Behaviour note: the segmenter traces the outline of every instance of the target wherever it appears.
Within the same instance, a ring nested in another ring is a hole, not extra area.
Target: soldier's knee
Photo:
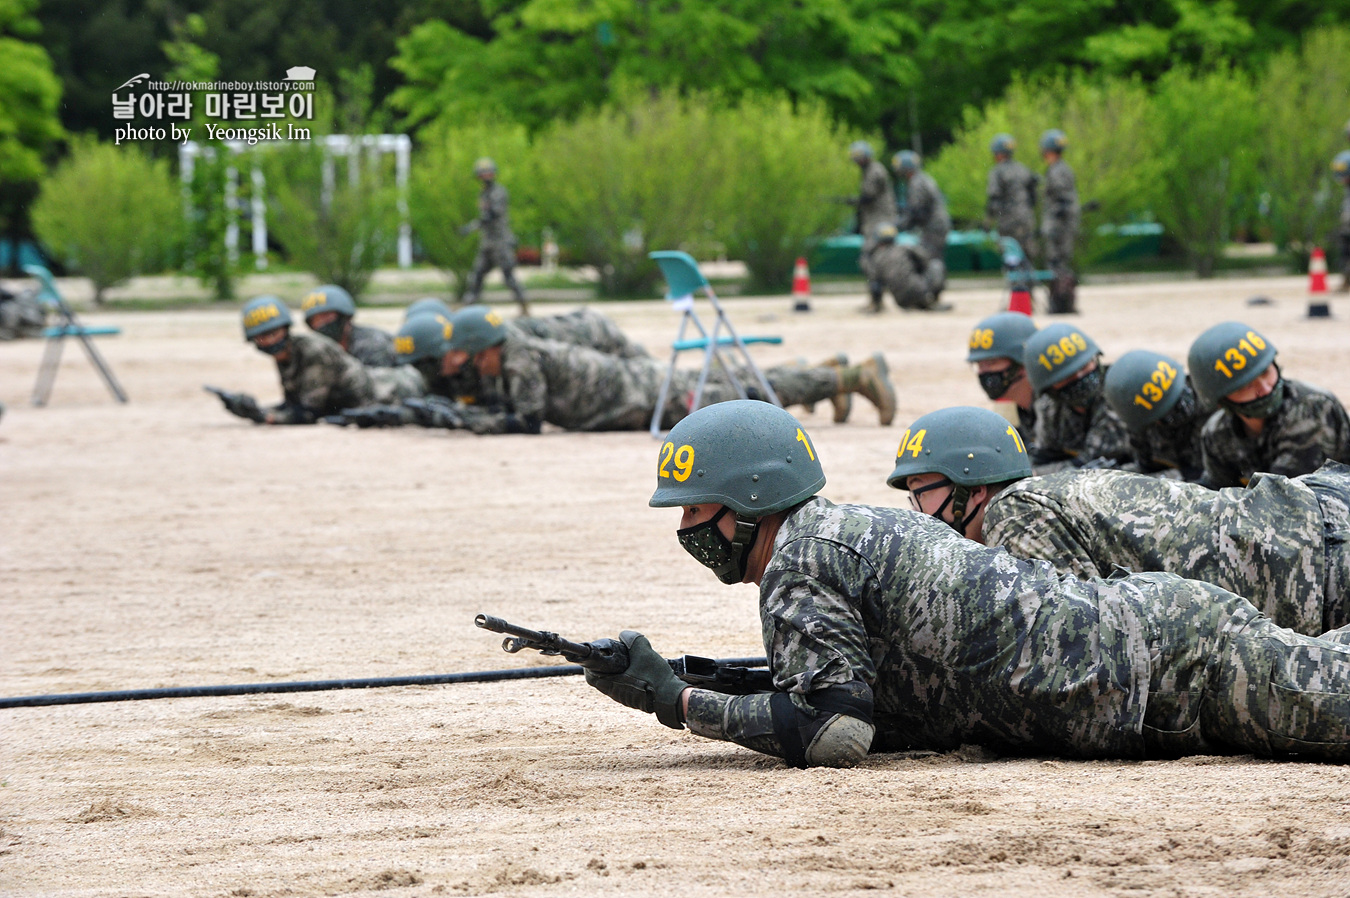
[[[843,767],[854,766],[866,758],[874,734],[874,726],[858,718],[846,715],[837,715],[816,733],[805,751],[805,762],[812,766]]]

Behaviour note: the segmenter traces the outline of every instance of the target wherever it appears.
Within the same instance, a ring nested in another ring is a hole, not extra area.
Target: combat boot
[[[861,308],[860,311],[865,314],[880,314],[883,310],[882,303],[884,294],[884,290],[880,285],[870,281],[868,285],[869,293],[869,303]]]
[[[896,398],[894,388],[889,378],[888,366],[882,354],[876,353],[866,361],[856,366],[839,369],[840,391],[846,393],[859,393],[871,402],[878,410],[880,423],[884,426],[889,426],[893,421],[896,411]]]

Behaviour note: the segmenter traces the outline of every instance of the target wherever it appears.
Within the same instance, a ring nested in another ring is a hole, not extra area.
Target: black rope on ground
[[[211,697],[277,693],[308,692],[405,686],[492,682],[523,679],[561,677],[583,674],[583,668],[578,665],[552,665],[539,667],[429,675],[206,686],[180,687],[42,695],[0,698],[0,709],[11,708],[194,697]],[[719,659],[718,664],[749,667],[765,666],[765,658]]]

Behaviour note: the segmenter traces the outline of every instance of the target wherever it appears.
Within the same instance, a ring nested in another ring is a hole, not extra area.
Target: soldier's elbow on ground
[[[806,747],[804,760],[808,766],[849,767],[857,765],[867,756],[874,734],[874,726],[856,717],[841,714],[836,715],[819,730]]]

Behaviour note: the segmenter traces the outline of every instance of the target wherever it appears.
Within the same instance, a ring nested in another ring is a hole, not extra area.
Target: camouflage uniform
[[[630,340],[612,319],[587,308],[581,308],[572,312],[556,316],[524,317],[507,323],[508,328],[513,327],[527,336],[589,347],[603,353],[624,358],[646,358],[651,356],[644,347]]]
[[[1341,403],[1332,395],[1314,386],[1285,378],[1284,382],[1285,397],[1276,412],[1266,419],[1261,433],[1254,437],[1247,434],[1244,426],[1237,416],[1225,409],[1219,409],[1210,416],[1202,429],[1204,484],[1212,488],[1246,485],[1256,471],[1292,476],[1311,473],[1329,459],[1350,463],[1350,419]]]
[[[504,280],[524,313],[527,307],[523,291],[514,274],[516,245],[516,239],[510,227],[508,210],[509,198],[507,190],[494,179],[485,181],[479,196],[480,217],[469,225],[469,229],[480,231],[480,240],[470,277],[469,287],[462,299],[466,305],[477,301],[486,274],[495,266],[502,270]]]
[[[928,291],[935,294],[942,290],[946,283],[945,252],[948,234],[951,229],[951,221],[944,198],[934,179],[924,170],[916,170],[909,178],[904,209],[900,213],[898,228],[902,231],[918,229],[920,246],[925,254],[927,262],[924,273]]]
[[[396,402],[401,399],[423,395],[425,390],[421,375],[411,367],[369,368],[347,353],[335,342],[319,334],[292,332],[289,337],[289,355],[285,361],[277,361],[284,398],[283,404],[270,411],[278,423],[310,423],[321,416],[340,413],[343,409]]]
[[[928,262],[921,249],[890,240],[876,243],[869,256],[871,276],[891,293],[897,305],[902,308],[921,309],[929,307],[935,298],[924,272]]]
[[[1129,461],[1131,454],[1128,433],[1123,423],[1109,407],[1103,395],[1096,394],[1086,411],[1080,412],[1055,399],[1052,390],[1038,398],[1036,406],[1037,414],[1033,441],[1037,449],[1049,460],[1061,454],[1067,455],[1084,462],[1099,458]]]
[[[1074,279],[1073,258],[1080,222],[1080,207],[1073,170],[1060,158],[1047,168],[1045,182],[1045,204],[1043,212],[1042,230],[1048,267],[1052,270],[1056,279]]]
[[[1012,237],[1017,241],[1028,261],[1036,254],[1036,247],[1034,239],[1035,225],[1034,211],[1038,178],[1025,165],[1012,159],[1006,159],[995,164],[989,173],[987,189],[986,215],[994,224],[1000,235]]]
[[[537,339],[510,332],[500,348],[505,401],[503,409],[470,409],[465,419],[469,427],[477,433],[537,433],[544,422],[575,431],[644,430],[650,425],[666,374],[667,366],[651,358],[621,358],[576,345]],[[811,403],[833,397],[839,390],[840,375],[835,369],[782,366],[764,372],[783,405]],[[663,426],[670,426],[688,413],[688,402],[697,382],[699,371],[676,371],[671,399],[665,407]],[[704,405],[739,397],[726,377],[713,368],[701,399]],[[736,373],[747,386],[756,382],[747,370]]]
[[[1340,288],[1343,293],[1350,288],[1350,182],[1346,182],[1339,217],[1338,237],[1343,280]]]
[[[1081,581],[966,540],[943,522],[910,510],[835,505],[818,497],[791,511],[780,529],[760,589],[760,616],[776,693],[735,697],[696,688],[689,694],[687,722],[692,732],[782,757],[802,758],[800,719],[830,712],[867,719],[876,727],[871,750],[952,749],[964,743],[983,743],[1010,752],[1134,758],[1220,752],[1350,759],[1350,647],[1278,628],[1244,599],[1212,585],[1164,574],[1144,574],[1108,581]]]
[[[367,366],[378,367],[394,367],[398,364],[392,335],[379,329],[353,324],[345,349],[348,353]]]
[[[1108,577],[1119,570],[1167,572],[1217,585],[1246,598],[1279,625],[1312,636],[1350,624],[1350,598],[1344,592],[1346,509],[1350,509],[1350,469],[1333,463],[1313,474],[1294,479],[1258,474],[1247,487],[1212,491],[1202,486],[1116,471],[1072,471],[1021,480],[998,493],[987,505],[983,527],[984,541],[1026,559],[1043,560],[1079,578]]]
[[[853,200],[857,215],[857,229],[864,239],[860,255],[860,266],[870,281],[876,279],[871,264],[871,254],[877,243],[874,232],[877,225],[883,223],[895,223],[897,216],[897,208],[891,180],[884,165],[873,158],[863,169],[858,198]]]
[[[1202,431],[1213,410],[1192,389],[1188,395],[1194,397],[1194,409],[1174,428],[1162,427],[1160,421],[1149,426],[1142,432],[1127,430],[1128,441],[1134,464],[1143,473],[1175,470],[1181,478],[1187,481],[1198,481],[1203,472]],[[1234,590],[1245,596],[1249,594]]]

